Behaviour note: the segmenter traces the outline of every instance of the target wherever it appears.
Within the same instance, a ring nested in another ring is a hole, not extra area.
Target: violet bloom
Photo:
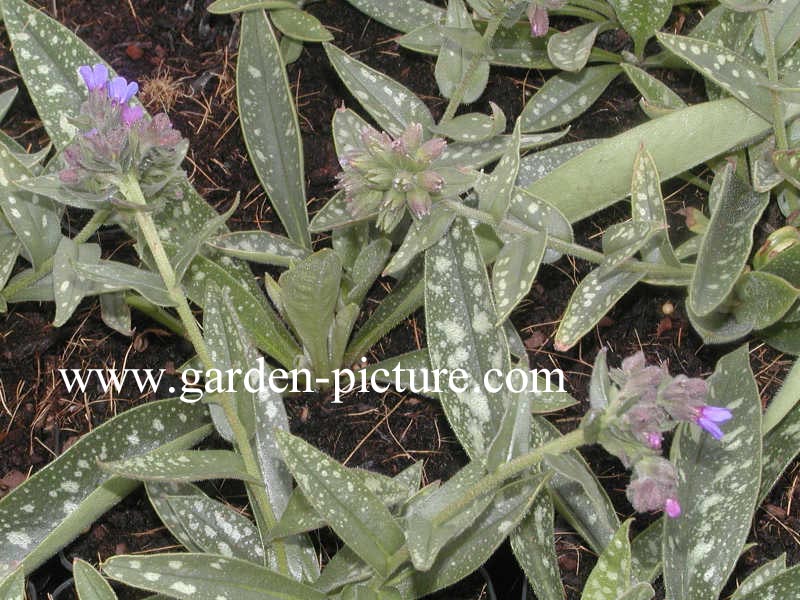
[[[671,518],[678,518],[682,513],[681,507],[677,498],[669,498],[665,501],[664,508],[664,512]]]
[[[139,85],[135,82],[128,82],[125,78],[117,76],[108,84],[108,94],[110,99],[117,104],[127,104],[139,90]]]
[[[97,64],[93,66],[84,65],[77,70],[83,79],[89,91],[93,91],[105,88],[108,82],[108,70],[106,66],[102,64]]]
[[[718,424],[723,423],[731,419],[733,415],[729,409],[708,405],[704,405],[694,410],[696,413],[693,421],[719,441],[723,437],[723,433]]]
[[[142,118],[144,113],[143,109],[140,105],[130,106],[127,104],[123,104],[121,111],[121,117],[123,124],[127,127],[131,126]]]

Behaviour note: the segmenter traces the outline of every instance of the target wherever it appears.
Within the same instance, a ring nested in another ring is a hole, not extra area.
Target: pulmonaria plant
[[[627,490],[627,497],[638,512],[661,510],[674,519],[682,513],[677,496],[677,476],[674,465],[660,455],[664,432],[673,430],[679,423],[692,423],[702,428],[718,441],[724,435],[720,425],[733,417],[728,409],[706,404],[708,386],[705,380],[681,375],[671,376],[664,366],[647,365],[643,353],[639,352],[623,360],[621,368],[608,371],[605,366],[605,350],[598,355],[590,398],[592,407],[586,418],[586,426],[595,429],[599,443],[608,451],[618,457],[626,467],[633,469],[634,476]]]
[[[531,35],[534,37],[544,37],[549,32],[549,10],[561,8],[567,3],[567,0],[534,0],[528,5],[527,14],[531,29]]]
[[[361,146],[339,158],[343,171],[338,175],[338,187],[344,190],[349,211],[357,218],[377,213],[377,226],[389,233],[398,226],[408,210],[417,220],[429,214],[433,203],[440,198],[445,184],[444,178],[435,168],[435,163],[447,146],[444,139],[436,137],[423,142],[423,129],[421,124],[413,123],[407,127],[400,137],[393,139],[390,135],[367,126],[360,133]]]
[[[81,107],[80,116],[73,121],[81,133],[65,149],[63,155],[66,166],[59,173],[60,182],[67,190],[87,204],[111,200],[120,204],[118,189],[123,178],[131,172],[135,175],[147,197],[159,193],[182,173],[180,165],[185,155],[188,144],[174,128],[166,114],[155,115],[152,119],[145,117],[141,105],[132,104],[139,89],[137,83],[128,81],[122,77],[109,78],[108,68],[101,64],[80,67],[79,73],[88,90],[88,98]]]

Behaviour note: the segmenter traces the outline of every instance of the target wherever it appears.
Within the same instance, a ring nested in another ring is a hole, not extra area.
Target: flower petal
[[[719,440],[723,437],[723,432],[715,422],[702,416],[699,416],[696,423],[705,430],[716,439]]]
[[[732,412],[726,408],[706,405],[700,408],[700,412],[703,417],[717,423],[723,423],[731,419],[733,416]]]

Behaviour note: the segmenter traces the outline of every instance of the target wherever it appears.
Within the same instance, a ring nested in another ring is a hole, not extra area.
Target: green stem
[[[586,8],[575,6],[566,6],[560,9],[554,9],[548,12],[552,15],[565,16],[583,18],[594,22],[607,20],[609,18],[614,18],[606,15],[599,14],[598,12]]]
[[[183,337],[187,337],[187,333],[181,321],[175,318],[161,307],[157,306],[138,294],[131,293],[127,293],[124,298],[125,302],[131,307],[145,314],[152,320],[161,324],[174,333]]]
[[[207,371],[216,368],[197,322],[167,254],[154,222],[149,212],[143,210],[135,212],[136,221],[151,253],[171,300],[175,303],[177,312],[186,331],[187,336]],[[250,442],[250,437],[239,416],[234,397],[227,393],[219,395],[219,403],[223,410],[234,437],[236,447],[243,460],[247,472],[260,482],[263,478]],[[254,508],[259,524],[263,523],[269,531],[277,521],[263,484],[246,483],[248,491],[254,502]],[[146,206],[146,202],[137,178],[131,171],[125,177],[118,187],[128,201],[135,205]],[[283,573],[289,573],[287,557],[283,545],[277,543],[272,546],[276,552],[279,568]]]
[[[460,83],[451,96],[449,103],[439,125],[445,124],[453,118],[479,66],[481,61],[485,59],[486,54],[486,50],[491,48],[492,43],[501,23],[501,19],[496,18],[488,22],[487,27],[482,37],[484,51],[473,55],[463,75]]]
[[[782,100],[779,91],[775,90],[770,90],[772,95],[773,125],[776,141],[776,148],[779,150],[785,150],[789,148],[785,125],[785,120]],[[777,60],[774,44],[770,34],[766,11],[759,11],[759,17],[764,39],[765,51],[767,62],[768,77],[772,83],[779,83]]]
[[[589,442],[584,429],[578,429],[542,445],[528,453],[518,457],[500,466],[493,472],[471,486],[455,501],[446,506],[432,519],[431,527],[436,527],[452,519],[465,510],[482,495],[495,491],[507,481],[527,471],[538,464],[547,455],[558,455],[575,449]]]
[[[2,291],[2,295],[6,300],[10,302],[14,295],[41,279],[51,272],[53,267],[55,257],[51,256],[36,268],[14,280]],[[111,214],[111,209],[100,209],[94,213],[91,218],[76,236],[73,240],[76,244],[81,244],[86,242],[105,222]]]
[[[488,213],[468,207],[457,201],[446,199],[441,201],[453,211],[461,216],[476,220],[494,227],[498,227],[512,234],[533,235],[541,235],[542,232],[517,221],[506,219],[499,221]],[[629,260],[617,266],[620,270],[666,277],[684,277],[691,273],[694,267],[687,265],[680,267],[674,267],[662,264],[646,263],[634,260]],[[570,255],[597,264],[602,264],[606,258],[604,254],[574,243],[564,241],[548,235],[547,246],[560,253]]]

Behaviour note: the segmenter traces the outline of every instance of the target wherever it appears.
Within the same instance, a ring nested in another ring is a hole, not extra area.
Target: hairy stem
[[[176,309],[187,335],[205,368],[209,370],[216,368],[199,326],[192,312],[185,294],[169,259],[150,213],[143,210],[135,213],[136,221],[152,255],[170,298],[176,304]],[[261,482],[263,477],[249,440],[250,436],[240,418],[235,400],[232,395],[226,393],[219,396],[219,403],[223,410],[234,437],[236,447],[243,460],[247,472],[254,477],[256,481]],[[262,483],[246,483],[248,491],[254,501],[254,509],[258,522],[270,529],[275,525],[276,519],[265,488]],[[128,201],[135,205],[146,206],[146,201],[136,176],[132,173],[128,173],[120,186],[120,190]],[[289,572],[285,549],[281,543],[274,543],[273,547],[277,556],[279,568],[284,574]]]
[[[782,100],[779,90],[771,90],[773,115],[773,125],[776,141],[776,148],[779,150],[785,150],[789,148],[785,125],[785,120]],[[777,61],[774,44],[770,34],[766,11],[761,10],[759,14],[760,23],[764,38],[765,52],[767,63],[768,76],[771,82],[777,84],[779,81]]]
[[[14,280],[2,291],[2,296],[10,302],[14,295],[49,274],[52,270],[54,262],[54,255],[44,261],[39,267]],[[73,240],[77,244],[85,243],[104,224],[111,214],[111,209],[99,209],[94,214]]]
[[[501,19],[496,18],[489,21],[486,29],[482,37],[484,48],[484,52],[474,54],[471,59],[466,69],[458,86],[454,91],[444,114],[439,125],[445,124],[453,118],[481,61],[485,59],[486,54],[486,50],[490,49],[495,36],[501,24]]]
[[[468,207],[457,201],[446,199],[442,201],[454,212],[460,215],[504,230],[510,233],[526,235],[542,235],[541,231],[532,228],[518,221],[513,221],[509,219],[498,220],[488,213]],[[617,266],[622,271],[641,273],[657,276],[681,278],[691,274],[694,268],[690,265],[675,267],[661,264],[647,263],[635,260],[629,260]],[[561,240],[548,235],[547,246],[555,251],[598,264],[602,264],[606,258],[604,254],[577,244]]]

